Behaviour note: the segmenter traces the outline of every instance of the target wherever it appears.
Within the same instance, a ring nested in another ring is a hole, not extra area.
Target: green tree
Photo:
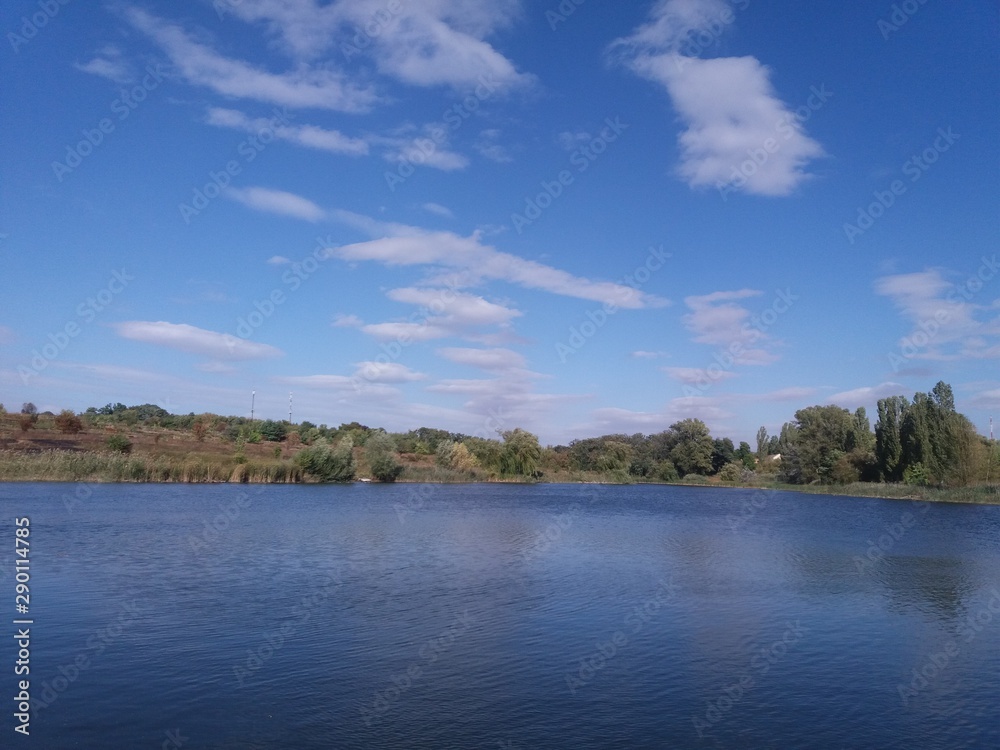
[[[353,443],[350,437],[344,437],[338,441],[336,445],[332,447],[325,439],[319,438],[310,446],[299,451],[295,457],[295,462],[306,474],[314,477],[323,482],[348,482],[354,479],[356,468],[353,452]]]
[[[712,464],[712,472],[716,474],[720,472],[723,467],[735,460],[736,454],[734,444],[730,438],[718,438],[713,441]]]
[[[538,471],[538,467],[541,456],[541,448],[536,436],[520,428],[502,433],[504,440],[503,448],[500,457],[500,473],[505,476],[516,476],[535,477]]]
[[[881,479],[887,482],[897,482],[902,479],[903,469],[902,457],[901,424],[904,412],[908,406],[908,400],[902,396],[894,396],[880,399],[877,404],[878,418],[875,429],[875,454]]]
[[[280,442],[284,440],[287,434],[287,426],[282,422],[271,420],[265,420],[257,423],[257,430],[264,440],[272,442]]]
[[[741,441],[737,450],[736,451],[736,457],[742,464],[744,468],[751,470],[755,468],[756,463],[754,454],[749,444],[745,441]]]
[[[757,445],[756,452],[756,457],[759,461],[763,461],[767,456],[768,438],[768,434],[765,426],[761,426],[757,431],[756,440]]]
[[[675,444],[670,452],[670,458],[681,475],[686,476],[690,474],[708,475],[712,470],[712,459],[714,448],[714,444],[707,426],[700,419],[685,419],[674,424],[669,427],[675,438]]]
[[[404,467],[399,460],[395,442],[392,437],[383,432],[374,432],[369,435],[364,447],[365,455],[373,478],[382,482],[394,482],[402,472]]]
[[[797,440],[788,455],[782,454],[782,466],[786,477],[794,483],[829,482],[833,481],[831,473],[834,466],[848,450],[849,443],[853,430],[853,420],[848,410],[833,405],[808,407],[795,412]]]

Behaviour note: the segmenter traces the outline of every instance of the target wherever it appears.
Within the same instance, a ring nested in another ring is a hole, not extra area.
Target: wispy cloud
[[[427,202],[422,205],[423,210],[436,215],[449,219],[454,218],[453,212],[445,206],[431,202]]]
[[[113,326],[118,335],[126,339],[182,351],[211,358],[220,361],[232,360],[236,361],[266,359],[283,355],[283,351],[272,346],[238,338],[225,334],[199,328],[186,324],[177,324],[168,322],[128,321],[119,323]]]
[[[1000,358],[1000,318],[997,314],[995,295],[982,291],[980,303],[968,284],[960,287],[947,279],[949,273],[943,269],[935,268],[917,272],[880,277],[875,283],[875,293],[889,298],[913,329],[898,342],[907,359],[947,360],[962,359],[989,359]],[[981,288],[986,286],[976,278]]]
[[[316,222],[326,218],[327,213],[315,203],[305,198],[288,192],[260,187],[249,187],[245,188],[228,188],[224,194],[228,197],[256,210],[290,217],[312,222]]]
[[[861,387],[833,394],[826,399],[828,403],[852,410],[862,406],[874,406],[879,399],[895,395],[903,395],[907,390],[902,384],[894,382],[885,382],[878,385]]]
[[[736,302],[762,295],[760,290],[743,289],[734,291],[720,291],[706,295],[686,297],[685,302],[691,312],[682,317],[686,326],[694,335],[695,342],[727,349],[739,343],[742,350],[735,359],[738,364],[757,365],[771,364],[779,358],[762,345],[773,341],[761,328],[752,326],[750,310]]]
[[[86,73],[106,78],[116,83],[122,84],[132,81],[132,68],[123,58],[121,50],[113,45],[108,45],[96,56],[87,62],[82,64],[78,63],[74,65],[76,69]]]
[[[634,288],[613,282],[592,281],[546,265],[502,252],[484,243],[478,233],[466,238],[447,231],[432,231],[403,225],[383,223],[339,210],[335,216],[375,235],[384,235],[378,239],[344,246],[329,251],[329,255],[351,262],[376,262],[390,267],[423,265],[461,269],[466,285],[485,280],[501,280],[527,288],[541,290],[564,296],[612,304],[622,308],[635,309],[665,305],[667,301]]]
[[[354,85],[341,71],[300,66],[289,72],[278,74],[262,70],[246,62],[227,58],[202,42],[196,40],[178,25],[163,20],[140,8],[129,8],[124,15],[134,27],[148,36],[167,54],[179,74],[190,83],[208,88],[222,95],[300,108],[314,108],[354,113],[367,112],[378,100],[372,88]]]
[[[470,2],[466,0],[434,0],[430,2],[387,5],[385,0],[344,0],[323,4],[314,0],[255,0],[232,4],[230,12],[247,21],[264,23],[272,35],[280,39],[286,52],[297,61],[304,62],[319,59],[334,48],[349,60],[362,56],[373,59],[380,73],[417,87],[445,85],[461,90],[476,85],[480,77],[487,77],[503,87],[524,86],[535,80],[516,69],[515,65],[488,42],[487,37],[511,25],[520,15],[520,0],[495,0],[489,3]],[[366,28],[376,28],[378,33],[364,34]],[[354,45],[360,37],[362,46]]]
[[[219,127],[225,127],[251,133],[270,132],[277,138],[304,147],[349,156],[362,156],[369,153],[369,146],[366,140],[347,136],[339,131],[326,129],[313,125],[282,125],[266,118],[252,118],[237,110],[215,107],[209,109],[207,117],[208,124]]]
[[[612,52],[635,73],[664,86],[687,129],[677,137],[681,150],[680,176],[692,187],[717,187],[732,182],[734,170],[749,158],[749,152],[762,148],[770,138],[781,146],[767,153],[767,158],[736,188],[757,195],[781,196],[790,194],[809,176],[805,169],[809,162],[825,154],[820,144],[806,135],[794,112],[779,99],[770,80],[770,70],[753,56],[706,59],[684,56],[680,49],[693,30],[711,35],[713,24],[724,26],[719,19],[732,8],[722,0],[661,0],[652,11],[650,21],[613,45]]]

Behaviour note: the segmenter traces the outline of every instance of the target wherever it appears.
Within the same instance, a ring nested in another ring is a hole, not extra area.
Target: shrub
[[[70,410],[62,410],[59,415],[55,418],[54,422],[59,431],[65,434],[77,434],[83,430],[83,424],[81,420],[75,413]]]
[[[368,438],[365,444],[365,457],[369,464],[372,477],[381,482],[394,482],[404,470],[398,459],[395,443],[391,437],[384,433],[372,433]]]
[[[295,463],[304,473],[324,482],[345,482],[352,481],[355,475],[356,468],[353,456],[353,441],[348,437],[341,440],[335,447],[331,447],[325,440],[319,439],[312,445],[298,452],[295,457]]]
[[[106,442],[106,445],[109,450],[116,453],[125,454],[130,454],[133,446],[132,442],[124,435],[116,434],[109,437]]]
[[[192,432],[198,442],[204,441],[208,429],[204,421],[198,420],[192,424]]]
[[[671,460],[665,460],[659,464],[656,470],[656,476],[661,480],[667,482],[675,482],[679,480],[679,475],[675,466]]]
[[[913,486],[927,486],[931,484],[931,478],[928,471],[920,461],[912,466],[907,467],[904,471],[903,479],[905,484]]]
[[[723,466],[719,473],[720,480],[724,482],[736,483],[742,480],[743,470],[743,463],[731,462]]]
[[[258,424],[259,432],[263,439],[270,442],[280,442],[285,439],[287,433],[287,429],[284,423],[271,420],[266,420]]]
[[[34,427],[38,419],[37,414],[27,414],[23,413],[18,416],[18,425],[22,432],[26,432],[30,429]]]

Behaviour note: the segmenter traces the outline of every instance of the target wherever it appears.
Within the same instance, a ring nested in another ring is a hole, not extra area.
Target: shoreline
[[[567,478],[545,479],[510,478],[504,479],[456,479],[452,480],[403,478],[392,483],[379,482],[368,477],[359,477],[348,482],[320,482],[295,480],[274,481],[246,479],[231,480],[227,479],[184,480],[180,479],[109,479],[97,477],[59,478],[36,476],[0,479],[0,484],[186,484],[193,485],[244,484],[263,485],[267,484],[320,486],[325,484],[346,486],[355,484],[370,485],[392,484],[405,485],[421,485],[428,484],[451,485],[474,484],[551,485],[654,486],[717,489],[749,490],[768,493],[777,492],[919,502],[932,502],[971,505],[1000,505],[1000,485],[984,485],[956,488],[919,487],[897,484],[856,483],[849,485],[791,485],[778,483],[762,484],[723,483],[714,481],[698,482],[637,481],[628,483],[590,479],[574,479]]]

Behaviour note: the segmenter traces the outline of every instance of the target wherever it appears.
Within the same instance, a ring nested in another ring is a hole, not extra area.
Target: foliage
[[[299,451],[296,455],[294,460],[296,465],[306,474],[324,482],[345,482],[352,481],[355,475],[356,468],[353,453],[353,442],[348,436],[340,440],[335,446],[331,446],[325,439],[319,439],[312,445]]]
[[[740,462],[729,462],[719,472],[719,479],[724,482],[736,483],[742,480],[744,465]]]
[[[38,410],[34,403],[30,402],[27,402],[22,405],[21,414],[28,415],[38,415]]]
[[[287,433],[287,429],[285,423],[272,420],[265,420],[257,424],[257,430],[263,439],[270,442],[280,442],[284,440]]]
[[[38,419],[37,414],[25,414],[23,413],[18,416],[18,426],[22,432],[26,432],[35,426]]]
[[[903,480],[906,485],[917,486],[929,486],[931,483],[931,477],[927,470],[922,463],[919,462],[907,467],[904,471]]]
[[[829,405],[825,406],[813,406],[798,410],[795,414],[795,439],[786,452],[782,452],[782,471],[789,482],[805,484],[820,481],[828,484],[833,481],[832,472],[834,467],[851,448],[851,437],[854,432],[854,422],[850,413],[841,407]]]
[[[198,442],[203,442],[208,429],[204,421],[198,419],[192,426],[192,432]]]
[[[81,419],[71,410],[62,410],[58,416],[54,419],[55,425],[63,434],[77,434],[83,430],[83,424]]]
[[[680,474],[684,475],[695,474],[706,475],[712,472],[712,460],[714,445],[709,431],[705,423],[698,419],[686,419],[671,425],[670,430],[675,439],[675,443],[670,452],[670,457]]]
[[[394,482],[403,471],[403,467],[398,458],[395,441],[390,436],[383,432],[376,432],[369,435],[364,448],[366,458],[373,478],[382,482]]]
[[[106,446],[111,452],[123,454],[127,454],[131,453],[133,446],[132,442],[124,435],[118,434],[110,436],[106,442]]]
[[[515,476],[536,477],[541,456],[541,448],[536,435],[519,428],[503,433],[504,443],[499,459],[499,469],[502,476]]]
[[[436,450],[436,462],[439,466],[456,471],[471,473],[479,466],[478,460],[463,443],[447,440],[439,443]]]

